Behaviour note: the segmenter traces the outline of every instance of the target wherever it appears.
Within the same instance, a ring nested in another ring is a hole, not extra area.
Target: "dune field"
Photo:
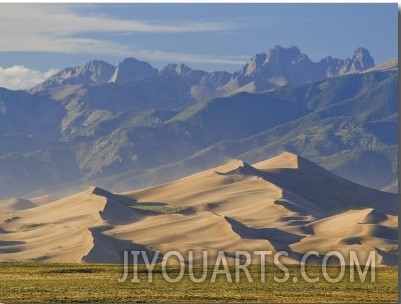
[[[364,187],[343,179],[296,155],[285,152],[276,157],[251,165],[238,160],[168,183],[149,188],[117,194],[93,186],[85,191],[59,199],[41,197],[30,200],[17,198],[0,201],[0,261],[31,260],[52,262],[121,263],[124,250],[142,250],[151,254],[157,250],[162,254],[172,250],[179,251],[186,258],[189,250],[194,251],[194,263],[202,263],[202,250],[208,251],[208,261],[212,262],[220,250],[224,251],[230,264],[234,261],[234,252],[238,250],[252,252],[259,250],[275,252],[288,251],[288,257],[282,256],[282,263],[294,264],[299,263],[304,253],[311,250],[324,254],[332,250],[341,252],[347,262],[350,250],[357,251],[360,263],[364,264],[370,250],[376,252],[376,265],[397,265],[398,234],[397,195]],[[257,263],[257,256],[252,256],[253,262]],[[268,256],[268,262],[272,261],[273,256]]]

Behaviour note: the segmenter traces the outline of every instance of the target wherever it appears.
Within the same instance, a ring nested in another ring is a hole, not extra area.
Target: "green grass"
[[[376,282],[371,283],[369,273],[366,279],[368,282],[362,283],[358,280],[353,283],[349,283],[349,270],[347,269],[342,281],[335,283],[329,283],[324,279],[320,267],[314,266],[307,266],[307,274],[311,277],[319,276],[320,280],[316,283],[308,283],[303,280],[298,266],[287,266],[290,271],[290,279],[285,283],[278,283],[273,280],[274,276],[282,278],[284,273],[275,266],[268,266],[266,270],[266,283],[260,283],[260,266],[253,266],[249,267],[253,283],[248,282],[242,271],[239,284],[235,282],[235,272],[232,268],[233,283],[228,283],[224,275],[218,275],[215,283],[210,282],[211,275],[213,268],[209,266],[207,279],[202,283],[195,283],[191,281],[188,275],[184,275],[183,279],[176,283],[169,283],[163,278],[160,265],[156,266],[153,275],[153,283],[147,283],[147,271],[143,265],[139,265],[139,283],[131,283],[132,269],[126,282],[120,284],[117,280],[122,276],[122,265],[95,264],[56,264],[28,262],[19,263],[0,263],[0,302],[7,302],[184,302],[262,302],[309,303],[318,302],[323,303],[330,302],[343,303],[392,302],[396,303],[398,298],[397,287],[398,268],[394,267],[376,268]],[[177,276],[179,272],[177,266],[169,269],[169,275],[173,278]],[[339,272],[339,267],[330,267],[329,272],[333,278]],[[195,268],[195,277],[202,277],[202,268]],[[293,283],[292,277],[297,277],[299,282]]]
[[[166,205],[151,203],[137,203],[132,206],[133,209],[141,211],[147,211],[164,214],[169,214],[178,213],[183,209],[179,206],[174,205],[170,205],[164,204]]]
[[[185,121],[189,119],[195,114],[200,111],[204,108],[210,103],[211,103],[211,100],[207,100],[209,101],[198,102],[195,104],[191,106],[190,106],[170,119],[170,121],[174,121],[177,120],[181,121]]]
[[[148,203],[144,202],[144,203],[140,202],[142,203],[137,203],[131,206],[131,207],[137,211],[146,213],[159,214],[175,214],[185,212],[191,212],[192,208],[193,207],[188,207],[176,205],[171,205],[159,203]]]

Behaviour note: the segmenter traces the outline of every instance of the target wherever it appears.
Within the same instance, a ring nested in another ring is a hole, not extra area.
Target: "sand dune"
[[[33,201],[24,199],[16,198],[12,198],[8,199],[0,200],[0,211],[14,211],[27,209],[32,208],[37,206]]]
[[[50,195],[42,195],[44,196],[40,196],[28,199],[36,205],[38,206],[41,205],[52,202],[53,201],[57,200],[56,198]]]
[[[11,211],[23,210],[36,207],[56,200],[55,198],[49,195],[43,195],[43,196],[31,198],[29,199],[15,198],[3,199],[0,200],[0,212]]]
[[[236,159],[222,166],[201,172],[170,183],[117,195],[96,187],[58,200],[40,198],[25,202],[14,199],[0,202],[5,206],[0,214],[0,260],[21,260],[30,259],[44,261],[119,263],[122,259],[124,250],[145,250],[151,255],[160,250],[162,255],[171,250],[179,251],[187,258],[189,249],[195,251],[195,263],[202,263],[202,250],[207,250],[209,262],[214,261],[219,250],[225,250],[230,263],[234,262],[235,251],[242,250],[251,252],[261,250],[276,252],[283,250],[289,252],[289,257],[282,262],[298,263],[306,251],[313,250],[323,254],[332,250],[338,250],[349,260],[349,250],[356,250],[362,264],[366,259],[369,251],[375,251],[377,264],[388,265],[397,264],[398,231],[397,196],[357,185],[332,174],[309,161],[290,153],[284,153],[252,166]],[[258,256],[252,262],[257,262]]]

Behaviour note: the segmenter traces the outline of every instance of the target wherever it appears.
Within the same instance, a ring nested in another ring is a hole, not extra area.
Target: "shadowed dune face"
[[[124,250],[134,251],[139,250],[147,252],[150,257],[157,251],[161,251],[161,257],[169,250],[179,251],[187,258],[189,249],[195,251],[194,263],[202,263],[202,250],[208,250],[208,262],[214,261],[219,250],[224,250],[230,263],[234,263],[235,251],[287,251],[289,256],[283,258],[282,263],[299,263],[304,253],[311,250],[323,253],[333,250],[339,250],[347,260],[350,250],[356,250],[362,264],[371,250],[375,251],[377,265],[393,265],[397,263],[398,231],[397,196],[360,186],[338,177],[308,161],[293,154],[287,152],[252,166],[237,159],[219,167],[204,171],[170,183],[118,195],[96,187],[74,195],[23,210],[9,209],[0,213],[0,260],[19,260],[30,259],[42,261],[100,263],[121,263]]]
[[[145,251],[149,257],[153,257],[154,253],[153,251],[142,245],[136,244],[128,240],[121,240],[104,234],[101,232],[107,231],[109,227],[96,227],[90,229],[93,245],[89,252],[84,256],[82,258],[82,262],[95,263],[117,263],[122,264],[124,261],[123,257],[124,251]],[[138,261],[143,264],[144,262],[141,255]]]

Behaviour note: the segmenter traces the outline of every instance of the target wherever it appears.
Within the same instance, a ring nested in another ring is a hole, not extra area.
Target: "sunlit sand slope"
[[[293,154],[285,152],[275,157],[253,165],[234,160],[222,166],[201,172],[185,178],[161,185],[117,195],[99,188],[93,187],[83,192],[51,202],[40,200],[41,206],[37,202],[14,199],[2,203],[7,206],[0,214],[0,260],[24,260],[28,259],[59,262],[84,262],[117,263],[122,262],[123,250],[145,250],[151,258],[155,251],[161,251],[160,261],[168,251],[180,251],[187,263],[190,251],[194,251],[194,261],[202,264],[202,251],[206,249],[208,262],[213,262],[219,251],[225,251],[228,262],[233,263],[236,251],[255,251],[288,252],[288,256],[281,259],[282,263],[300,263],[304,252],[317,251],[320,256],[310,260],[317,262],[329,251],[337,250],[343,254],[345,263],[349,263],[350,251],[355,251],[361,264],[365,263],[370,251],[374,252],[377,265],[397,265],[398,232],[397,196],[358,185],[334,175],[309,161]],[[255,255],[252,262],[259,262],[259,256]],[[272,262],[272,255],[266,259]]]

